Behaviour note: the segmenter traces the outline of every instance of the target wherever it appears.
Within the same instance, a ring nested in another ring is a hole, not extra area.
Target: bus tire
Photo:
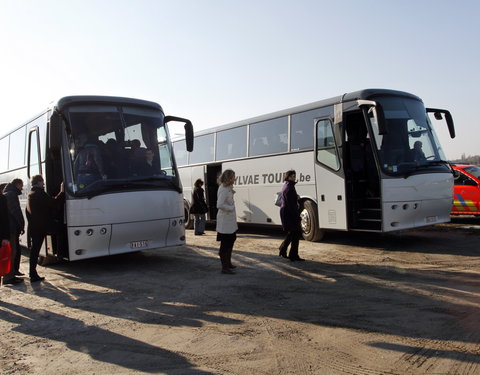
[[[317,211],[317,207],[315,203],[309,200],[303,202],[301,213],[301,226],[303,238],[308,241],[319,241],[323,238],[324,234],[324,230],[319,228],[319,224]]]
[[[191,214],[190,213],[189,205],[186,201],[184,204],[184,223],[185,229],[192,229],[193,227],[193,219]]]

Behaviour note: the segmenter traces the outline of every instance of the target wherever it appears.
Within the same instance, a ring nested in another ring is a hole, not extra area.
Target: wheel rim
[[[312,224],[311,223],[311,219],[309,214],[307,210],[305,209],[303,209],[300,215],[301,219],[301,226],[302,230],[305,234],[309,234],[310,233]]]

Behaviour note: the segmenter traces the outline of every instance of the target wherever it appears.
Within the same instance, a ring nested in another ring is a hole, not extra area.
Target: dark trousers
[[[286,237],[282,243],[280,247],[281,252],[286,254],[287,252],[288,246],[291,245],[290,252],[288,255],[289,258],[298,258],[298,254],[299,242],[301,235],[301,231],[299,230],[294,230],[292,231],[288,231]]]
[[[40,250],[42,246],[43,242],[45,238],[45,234],[41,235],[32,235],[32,245],[30,251],[30,269],[29,273],[30,277],[34,277],[38,275],[36,269]]]
[[[231,258],[233,248],[236,238],[236,237],[235,233],[230,236],[224,235],[223,234],[220,243],[219,256],[221,261],[222,267],[222,269],[228,269],[232,267]]]
[[[13,261],[13,264],[15,272],[18,273],[20,268],[21,258],[21,249],[19,236],[18,234],[15,238],[16,241],[15,242],[16,252],[15,257]]]

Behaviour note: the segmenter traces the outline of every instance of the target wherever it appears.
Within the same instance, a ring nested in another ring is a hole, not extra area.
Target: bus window
[[[254,156],[285,152],[288,152],[288,145],[287,141],[288,137],[288,119],[287,116],[257,123],[250,125],[249,148],[250,146],[249,155]]]
[[[217,134],[216,153],[216,160],[222,160],[238,158],[245,157],[246,155],[247,127],[245,126],[240,127],[218,132]]]
[[[188,153],[186,150],[186,142],[187,141],[183,140],[181,141],[177,141],[173,143],[174,153],[177,166],[187,165],[188,163]]]
[[[7,136],[0,140],[0,172],[6,171],[8,168],[8,164],[9,144],[9,137]]]
[[[45,151],[46,147],[41,145],[46,145],[46,129],[47,117],[47,113],[44,113],[44,114],[30,122],[25,126],[27,126],[26,131],[28,136],[29,133],[32,128],[36,127],[38,128],[38,132],[40,143],[41,161],[45,161]],[[24,150],[26,151],[25,159],[26,161],[28,150]]]
[[[168,143],[168,139],[165,127],[160,127],[157,132],[157,137],[159,145],[160,169],[168,176],[174,176],[175,172],[173,168],[172,152],[170,150],[170,144]]]
[[[68,109],[70,129],[69,144],[73,175],[72,190],[84,194],[91,194],[105,189],[112,185],[109,181],[121,179],[130,179],[137,180],[147,176],[152,184],[162,184],[161,180],[165,177],[176,177],[172,167],[172,156],[165,155],[171,151],[170,144],[166,143],[167,135],[164,128],[163,113],[157,110],[128,106],[119,107],[104,105],[92,105],[88,106],[73,106]]]
[[[328,116],[331,108],[322,108],[299,113],[291,115],[291,151],[309,150],[313,150],[313,133],[314,119],[316,118]]]
[[[334,170],[338,170],[340,166],[333,133],[332,126],[330,120],[321,120],[317,122],[317,161],[325,165]]]
[[[38,132],[38,128],[30,130],[29,135],[29,140],[27,144],[30,148],[30,159],[26,161],[29,163],[30,167],[29,171],[31,176],[38,175],[36,174],[41,174],[40,165],[38,145],[38,140],[39,136]]]
[[[213,161],[214,159],[214,135],[212,134],[207,135],[195,137],[195,146],[194,150],[190,153],[190,164],[194,164],[199,163]]]
[[[22,126],[21,128],[14,132],[10,136],[9,160],[8,169],[14,169],[25,166],[25,141],[26,139],[25,126]]]

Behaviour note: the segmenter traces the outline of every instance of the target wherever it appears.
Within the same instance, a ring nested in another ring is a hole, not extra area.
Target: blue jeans
[[[203,234],[205,230],[206,220],[206,215],[204,214],[194,214],[194,233],[197,234]]]

